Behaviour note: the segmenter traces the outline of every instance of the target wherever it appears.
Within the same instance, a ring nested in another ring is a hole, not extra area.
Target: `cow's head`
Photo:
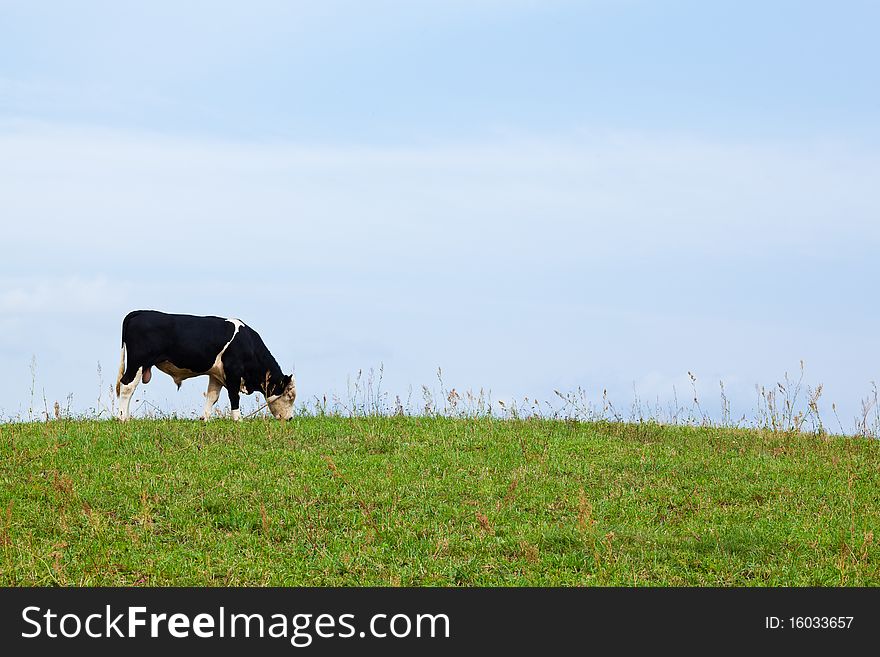
[[[280,420],[289,420],[293,417],[294,403],[296,396],[296,388],[294,376],[292,375],[284,375],[279,379],[273,382],[270,381],[267,387],[266,399],[270,410],[275,417]]]

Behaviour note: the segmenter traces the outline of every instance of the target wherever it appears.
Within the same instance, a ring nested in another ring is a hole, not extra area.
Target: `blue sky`
[[[560,135],[579,127],[696,132],[741,137],[775,138],[833,134],[875,139],[879,92],[871,68],[877,54],[872,31],[880,12],[872,2],[647,2],[636,0],[547,1],[502,0],[398,2],[332,2],[178,3],[157,2],[3,3],[3,41],[0,50],[7,114],[175,133],[303,141],[380,144],[485,137],[508,131]]]
[[[435,385],[438,366],[448,387],[492,390],[494,398],[553,397],[553,390],[583,387],[597,403],[604,389],[625,409],[635,396],[663,405],[688,395],[692,370],[707,408],[718,404],[718,381],[723,379],[736,413],[754,416],[755,384],[770,386],[805,360],[808,383],[824,385],[827,414],[833,400],[847,429],[878,374],[877,297],[880,194],[880,90],[876,70],[880,47],[872,34],[880,9],[870,2],[716,2],[431,0],[422,2],[0,3],[0,198],[5,248],[0,270],[0,413],[19,416],[30,405],[31,359],[37,360],[37,393],[85,409],[96,404],[99,361],[108,387],[116,371],[121,317],[134,307],[241,317],[259,331],[286,370],[295,367],[302,397],[345,395],[347,379],[384,363],[386,389],[394,393]],[[152,405],[186,414],[199,412],[203,384],[190,380],[179,394],[167,378],[157,376],[144,393]]]

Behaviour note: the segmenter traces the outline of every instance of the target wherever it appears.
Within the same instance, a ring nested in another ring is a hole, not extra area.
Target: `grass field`
[[[0,424],[0,585],[404,585],[673,585],[839,586],[880,584],[880,550],[874,537],[880,526],[880,445],[876,440],[738,429],[490,418],[301,416],[288,423],[256,419],[244,422],[158,419],[129,422],[69,420]]]

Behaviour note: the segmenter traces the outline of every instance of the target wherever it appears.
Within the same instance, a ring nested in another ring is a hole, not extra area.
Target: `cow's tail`
[[[128,323],[132,316],[138,312],[136,311],[128,314],[123,320],[122,326],[121,347],[121,354],[119,370],[116,385],[116,390],[117,398],[120,394],[121,384],[121,380],[124,374],[126,357],[126,345],[125,343]]]
[[[121,350],[121,356],[119,369],[117,379],[116,386],[116,390],[117,398],[120,394],[121,384],[121,380],[123,376],[125,369],[125,362],[126,350],[124,342],[123,342]]]

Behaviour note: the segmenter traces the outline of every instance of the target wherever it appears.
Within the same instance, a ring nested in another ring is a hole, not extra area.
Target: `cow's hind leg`
[[[142,380],[143,372],[143,367],[139,367],[133,378],[127,383],[124,382],[128,378],[127,374],[123,376],[120,382],[118,405],[118,418],[122,421],[126,421],[130,418],[129,410],[130,402],[135,390]]]
[[[207,391],[205,394],[206,399],[204,409],[203,418],[206,422],[210,419],[213,407],[219,398],[222,385],[221,383],[212,377],[209,377],[209,382]]]

